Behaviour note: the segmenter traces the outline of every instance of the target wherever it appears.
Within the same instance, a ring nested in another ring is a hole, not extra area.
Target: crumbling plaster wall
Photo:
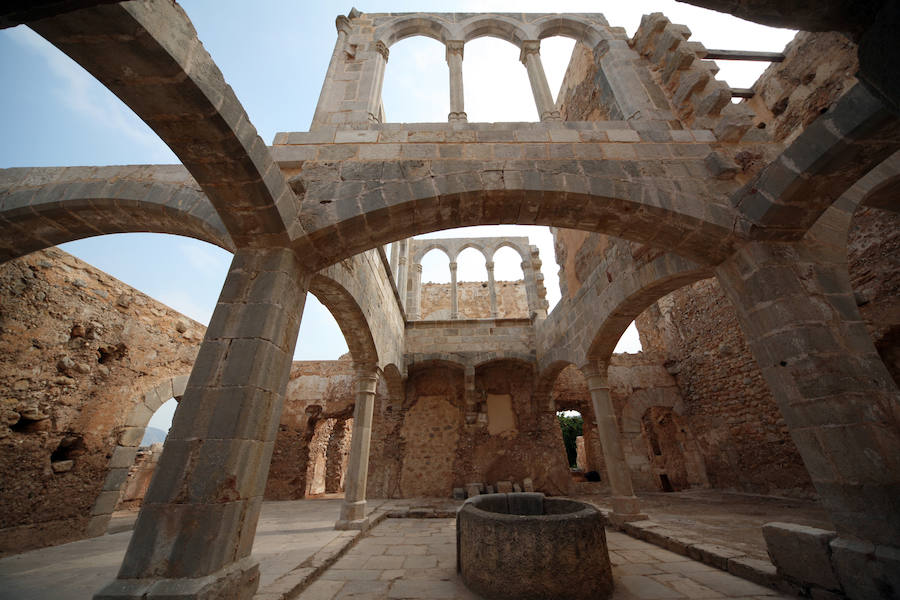
[[[407,497],[428,496],[449,497],[453,490],[474,482],[493,485],[498,481],[521,481],[531,477],[536,490],[551,494],[566,494],[572,487],[560,429],[554,411],[548,406],[538,406],[534,401],[534,372],[530,365],[516,361],[495,361],[475,369],[473,394],[477,405],[478,418],[468,421],[464,369],[459,365],[447,363],[424,364],[411,369],[406,385],[405,401],[401,404],[384,399],[376,405],[367,495],[371,497]],[[491,422],[489,403],[508,406],[513,416],[510,421]]]
[[[460,319],[491,318],[490,297],[488,282],[457,282],[458,307]],[[497,281],[495,285],[498,318],[529,318],[525,280],[512,281]],[[449,319],[451,302],[450,295],[450,284],[426,283],[421,287],[420,312],[422,319]]]
[[[59,249],[49,249],[0,265],[0,396],[3,413],[0,438],[0,552],[19,551],[83,537],[94,503],[104,485],[113,451],[132,409],[143,401],[144,394],[164,382],[190,372],[204,327]]]

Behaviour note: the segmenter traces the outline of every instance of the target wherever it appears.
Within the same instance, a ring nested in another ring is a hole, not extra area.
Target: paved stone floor
[[[481,597],[469,591],[457,575],[455,565],[455,523],[453,519],[388,519],[377,526],[300,595],[300,600],[387,599],[444,599],[477,600]],[[776,599],[789,597],[620,533],[608,531],[607,536],[616,588],[612,598],[619,600],[658,600],[682,598]]]
[[[683,492],[665,493],[638,493],[643,513],[647,513],[651,519],[671,529],[684,531],[687,536],[738,550],[750,556],[762,559],[768,559],[761,525],[772,521],[788,522],[830,530],[834,529],[825,510],[817,501],[724,492],[716,490],[692,490]],[[600,496],[578,496],[603,508],[611,508],[608,497]]]
[[[455,572],[455,525],[453,519],[388,519],[380,523],[304,590],[300,597],[306,600],[353,598],[382,599],[479,598],[464,587]],[[116,575],[131,534],[125,531],[0,559],[0,600],[85,600]],[[616,584],[615,599],[720,598],[785,598],[774,591],[620,533],[607,531]],[[339,514],[340,498],[264,503],[253,552],[260,559],[261,589],[282,577],[289,577],[328,547],[349,543],[348,532],[337,532],[332,527]],[[741,513],[729,512],[728,497],[716,508],[715,495],[690,499],[667,494],[656,503],[669,502],[668,508],[649,510],[655,520],[668,515],[686,527],[688,510],[675,508],[679,503],[695,507],[693,517],[704,533],[729,515],[735,522],[758,518],[766,522],[779,510],[758,508],[765,505],[745,496]],[[446,501],[376,501],[370,501],[370,508],[389,511],[403,507],[433,506],[445,511],[454,508]],[[789,510],[780,520],[799,521],[800,514]],[[125,527],[128,515],[122,516],[119,523]],[[748,514],[750,506],[762,515]]]
[[[131,536],[130,530],[33,551],[0,559],[0,600],[87,600],[100,588],[115,577]],[[264,503],[253,550],[260,562],[261,588],[296,567],[341,534],[333,526],[339,515],[341,499],[323,499]]]

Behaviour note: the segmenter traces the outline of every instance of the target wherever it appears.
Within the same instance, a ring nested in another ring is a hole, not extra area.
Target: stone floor
[[[715,490],[693,490],[672,493],[639,493],[642,511],[648,514],[650,519],[670,529],[683,531],[686,537],[700,538],[704,541],[735,549],[755,558],[768,559],[761,526],[769,522],[788,522],[830,530],[834,529],[824,508],[816,501],[734,493]],[[606,496],[577,496],[605,508],[612,508]]]
[[[339,514],[340,498],[264,503],[253,551],[260,561],[261,581],[259,600],[271,600],[301,589],[304,600],[350,598],[478,598],[462,586],[455,573],[455,536],[453,519],[387,518],[353,544],[357,532],[337,532],[332,527]],[[0,559],[0,600],[85,600],[115,576],[131,535],[127,530],[98,537]],[[776,598],[777,593],[709,566],[617,532],[607,532],[616,582],[615,599],[713,598]],[[758,552],[763,543],[754,541],[761,523],[777,520],[818,524],[815,507],[776,499],[704,491],[642,497],[651,518],[716,543],[743,544]],[[452,514],[456,503],[436,499],[411,501],[370,501],[370,509],[381,515],[395,512]],[[120,515],[114,528],[128,527],[129,515]],[[602,506],[603,498],[593,499]]]
[[[455,565],[455,521],[451,519],[387,519],[373,529],[299,596],[299,600],[388,599],[444,599],[477,600],[481,597],[469,591],[457,575]],[[683,598],[775,599],[789,597],[676,554],[616,532],[608,531],[607,536],[616,588],[612,598],[619,600],[656,600]]]
[[[0,559],[0,600],[85,600],[91,598],[94,592],[115,578],[131,536],[131,531],[124,531],[103,536],[37,550]],[[341,500],[337,499],[264,502],[253,550],[260,562],[261,587],[265,586],[301,564],[325,546],[341,537],[343,532],[336,531],[333,526],[339,515]],[[127,521],[125,516],[119,522]]]

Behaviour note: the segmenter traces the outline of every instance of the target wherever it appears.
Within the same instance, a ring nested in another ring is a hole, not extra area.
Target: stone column
[[[381,102],[384,74],[389,55],[389,50],[385,44],[380,40],[375,43],[373,60],[374,66],[372,85],[367,105],[368,117],[370,123],[381,123]]]
[[[258,564],[250,556],[310,276],[289,249],[239,249],[235,255],[167,439],[157,469],[144,500],[118,578],[97,594],[104,599],[149,598],[194,599],[220,597],[227,588],[229,598],[250,599],[259,583]]]
[[[449,68],[450,112],[448,116],[448,122],[458,121],[467,122],[467,117],[464,107],[464,101],[462,68],[464,41],[456,40],[446,41],[446,58]]]
[[[419,319],[419,304],[421,291],[422,263],[414,263],[412,271],[412,279],[408,293],[407,304],[407,319],[411,321]]]
[[[333,83],[339,66],[345,59],[344,51],[351,31],[351,25],[349,19],[343,15],[339,15],[335,22],[338,36],[324,81],[313,119],[311,129],[327,124],[327,115],[333,108],[333,102],[337,100],[335,96]]]
[[[536,283],[533,266],[531,262],[527,261],[522,261],[521,266],[524,277],[526,292],[526,297],[529,317],[535,316],[538,309],[538,303]]]
[[[810,240],[796,244],[751,242],[716,269],[717,277],[734,305],[748,344],[775,399],[815,487],[839,534],[873,543],[900,555],[900,512],[897,505],[900,488],[900,393],[884,364],[858,311],[846,267],[846,228],[819,227],[829,240]]]
[[[556,109],[540,57],[540,40],[529,40],[523,42],[520,53],[520,61],[526,66],[538,113],[541,121],[561,121],[560,113]]]
[[[408,283],[408,266],[409,240],[405,239],[398,242],[399,248],[398,269],[398,273],[396,281],[401,302],[405,311],[406,307]]]
[[[335,525],[335,529],[363,529],[366,525],[366,502],[365,498],[374,405],[377,380],[377,373],[375,365],[357,365],[356,370],[357,391],[354,412],[350,456],[345,479],[345,494],[340,516]]]
[[[491,318],[497,318],[498,314],[495,282],[494,277],[494,261],[487,261],[485,264],[487,270],[490,302]]]
[[[451,306],[450,319],[459,319],[458,304],[457,279],[457,263],[453,261],[449,263],[451,279],[450,286],[450,292]]]
[[[624,457],[617,420],[609,392],[607,377],[607,364],[593,361],[581,367],[581,371],[585,375],[593,406],[595,419],[597,423],[606,468],[611,487],[613,511],[610,518],[615,522],[623,522],[646,519],[646,515],[640,513],[639,501],[634,494],[629,469]]]
[[[396,284],[398,280],[398,276],[399,246],[399,241],[396,241],[391,244],[390,265],[391,270],[391,274],[394,279]]]

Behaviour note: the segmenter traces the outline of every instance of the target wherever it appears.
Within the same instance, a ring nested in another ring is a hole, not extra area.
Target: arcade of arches
[[[149,416],[170,397],[181,399],[167,441],[143,500],[123,567],[102,598],[127,598],[170,581],[191,582],[180,597],[202,598],[227,584],[237,598],[251,598],[259,580],[251,549],[262,500],[344,493],[339,529],[367,527],[366,498],[442,497],[517,486],[553,494],[597,493],[608,496],[617,525],[644,518],[636,492],[710,488],[815,499],[828,511],[835,529],[818,546],[788,525],[779,532],[795,552],[823,552],[835,583],[824,593],[871,599],[900,592],[900,471],[898,201],[900,130],[897,97],[867,55],[897,16],[885,2],[883,19],[840,27],[840,12],[824,10],[812,33],[800,33],[782,54],[759,57],[709,50],[661,14],[646,15],[633,38],[598,15],[363,14],[338,17],[336,43],[310,132],[278,133],[271,147],[262,142],[180,6],[161,0],[2,10],[4,26],[25,22],[96,76],[150,125],[181,159],[183,166],[33,168],[0,170],[0,398],[4,404],[0,429],[0,550],[5,552],[103,534],[128,482]],[[154,231],[195,237],[235,253],[208,329],[55,248],[54,243],[121,231]],[[541,120],[536,123],[468,123],[462,89],[465,42],[487,34],[518,45]],[[446,44],[451,100],[447,124],[388,123],[379,95],[391,44],[410,35],[428,35]],[[563,299],[548,313],[539,251],[524,238],[417,239],[418,233],[496,222],[551,226]],[[307,292],[317,295],[339,323],[351,353],[337,361],[291,362]],[[572,480],[555,414],[572,409],[584,416],[583,464],[601,475],[598,484]],[[540,40],[554,34],[576,38],[575,50],[555,104],[540,63]],[[772,60],[748,98],[716,78],[715,57]],[[450,284],[422,284],[421,256],[436,248],[449,256]],[[457,282],[456,256],[471,248],[485,255],[485,282]],[[495,282],[492,256],[503,247],[520,254],[523,280]],[[615,342],[635,319],[644,352],[614,355]]]

